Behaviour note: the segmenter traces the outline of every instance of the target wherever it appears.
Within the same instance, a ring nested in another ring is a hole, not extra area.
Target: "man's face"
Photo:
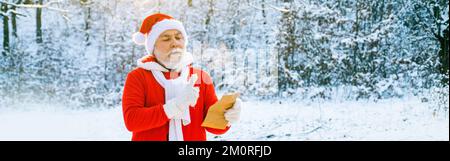
[[[175,67],[180,61],[185,51],[185,39],[181,33],[180,31],[173,29],[171,30],[167,30],[161,34],[158,38],[155,43],[154,54],[157,60],[161,63],[167,68],[172,69],[176,68]]]

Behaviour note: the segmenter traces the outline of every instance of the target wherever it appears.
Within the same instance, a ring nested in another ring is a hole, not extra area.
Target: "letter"
[[[247,147],[245,146],[241,146],[240,149],[240,155],[247,155]]]
[[[193,148],[189,148],[189,150],[187,152],[188,155],[195,155],[195,149]]]
[[[180,156],[184,155],[184,149],[183,148],[179,148],[178,156],[179,154]],[[187,146],[187,145],[186,144],[186,146]]]
[[[262,151],[264,151],[264,155],[270,155],[271,153],[271,147],[269,146],[264,146],[264,150]],[[266,149],[270,150],[268,151],[270,152],[266,153]]]
[[[248,146],[248,155],[255,155],[253,150],[254,150],[255,147],[253,146]]]
[[[205,148],[206,150],[207,155],[206,158],[209,158],[212,151],[212,148]],[[208,151],[208,149],[209,149],[209,150]]]
[[[230,146],[230,155],[239,155],[239,149],[237,145],[234,150],[233,146]]]
[[[257,156],[259,153],[259,157],[262,157],[263,153],[261,152],[262,146],[256,146],[255,148],[255,152]]]

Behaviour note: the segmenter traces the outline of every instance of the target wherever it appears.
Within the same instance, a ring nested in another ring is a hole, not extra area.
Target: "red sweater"
[[[132,140],[135,141],[164,141],[168,140],[169,124],[169,120],[163,109],[165,102],[164,88],[157,82],[150,71],[140,68],[136,68],[128,74],[124,88],[122,102],[124,120],[127,129],[133,133]],[[211,133],[219,135],[228,131],[229,127],[223,130],[218,129],[206,128],[200,127],[210,106],[217,102],[217,97],[215,93],[214,86],[210,77],[206,72],[196,68],[190,67],[189,77],[195,72],[199,78],[196,83],[195,87],[200,87],[200,93],[195,108],[190,108],[191,123],[187,126],[183,126],[183,136],[185,141],[206,141],[206,130]],[[164,76],[168,79],[170,74],[169,72],[164,72]]]

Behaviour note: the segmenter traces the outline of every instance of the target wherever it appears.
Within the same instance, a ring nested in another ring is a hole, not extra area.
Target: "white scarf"
[[[184,53],[187,54],[181,58],[180,65],[185,67],[181,69],[181,73],[178,78],[174,79],[167,80],[162,72],[166,72],[168,71],[159,64],[155,62],[149,62],[143,63],[142,61],[145,57],[138,60],[138,67],[151,71],[157,82],[164,88],[165,92],[165,102],[176,97],[180,92],[180,90],[187,84],[189,73],[189,67],[188,65],[192,63],[193,59],[191,53]],[[191,123],[189,108],[187,108],[183,113],[182,118],[174,118],[169,121],[169,141],[184,141],[182,127],[187,125]]]
[[[181,74],[178,78],[174,79],[167,80],[161,71],[151,70],[151,71],[153,75],[156,79],[159,84],[165,89],[165,101],[167,102],[171,99],[175,98],[180,92],[180,90],[184,88],[187,84],[187,80],[189,73],[189,67],[184,67],[186,68],[182,69]],[[183,140],[182,124],[185,126],[191,123],[189,108],[186,108],[181,119],[179,118],[174,118],[170,120],[169,125],[169,141],[183,141],[184,139]]]

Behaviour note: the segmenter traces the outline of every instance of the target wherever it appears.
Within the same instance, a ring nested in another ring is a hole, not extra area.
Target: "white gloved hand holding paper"
[[[233,107],[227,110],[224,115],[226,120],[228,121],[228,125],[230,125],[236,123],[240,120],[241,106],[241,99],[237,98],[235,103],[234,103]]]

